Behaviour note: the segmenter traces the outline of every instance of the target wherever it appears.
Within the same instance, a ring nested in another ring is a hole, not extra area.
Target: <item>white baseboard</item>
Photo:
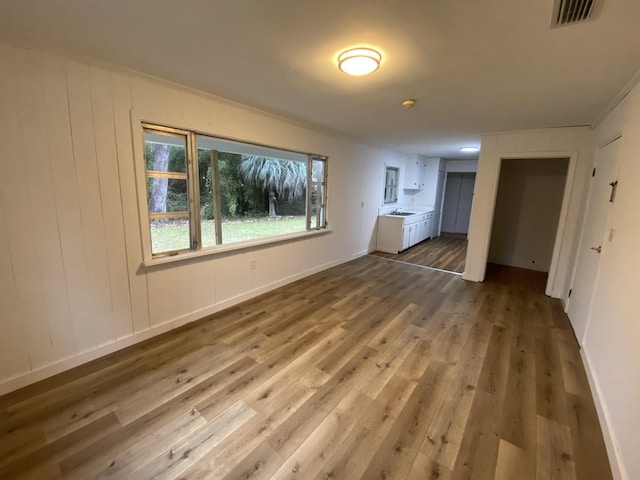
[[[78,355],[57,361],[32,371],[5,380],[0,383],[0,396],[24,387],[65,371],[151,338],[200,319],[285,285],[319,272],[347,262],[353,260],[355,256],[365,256],[366,250],[348,258],[340,259],[297,273],[228,299],[206,308],[198,310],[156,326],[87,351],[79,353]]]
[[[602,402],[603,396],[596,377],[591,368],[585,348],[581,348],[580,352],[593,396],[606,447],[612,473],[614,480],[630,480],[627,473],[617,447],[617,442],[614,434],[610,427],[611,423],[606,405]]]

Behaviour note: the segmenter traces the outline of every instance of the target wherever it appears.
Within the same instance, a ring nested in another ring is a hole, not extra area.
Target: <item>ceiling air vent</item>
[[[594,10],[594,6],[595,0],[555,0],[552,24],[552,27],[558,27],[580,23],[590,19]]]

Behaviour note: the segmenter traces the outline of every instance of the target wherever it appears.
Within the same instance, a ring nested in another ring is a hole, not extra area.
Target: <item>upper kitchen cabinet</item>
[[[409,190],[421,190],[424,188],[427,165],[427,159],[419,155],[407,155],[403,188]]]

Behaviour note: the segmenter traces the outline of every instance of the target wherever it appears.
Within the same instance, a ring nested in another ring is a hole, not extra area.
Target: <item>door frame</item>
[[[491,209],[489,227],[482,239],[484,244],[481,253],[481,269],[479,281],[484,281],[485,277],[494,218],[498,184],[503,160],[518,159],[540,159],[567,158],[569,161],[559,220],[556,232],[548,280],[545,289],[545,294],[554,297],[559,297],[563,294],[553,289],[557,276],[560,252],[563,246],[566,235],[569,205],[575,182],[575,174],[578,156],[578,151],[573,151],[518,152],[510,153],[500,153],[498,157],[498,164],[492,176],[492,182],[495,187],[492,192]],[[470,248],[467,253],[467,263],[470,264],[470,257],[473,253]],[[472,223],[470,227],[470,235],[474,228],[473,221],[473,209],[472,212]]]

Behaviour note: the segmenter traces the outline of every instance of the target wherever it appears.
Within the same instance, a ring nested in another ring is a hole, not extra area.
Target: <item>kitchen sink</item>
[[[392,212],[387,215],[400,216],[411,216],[416,214],[412,212],[411,212]]]

